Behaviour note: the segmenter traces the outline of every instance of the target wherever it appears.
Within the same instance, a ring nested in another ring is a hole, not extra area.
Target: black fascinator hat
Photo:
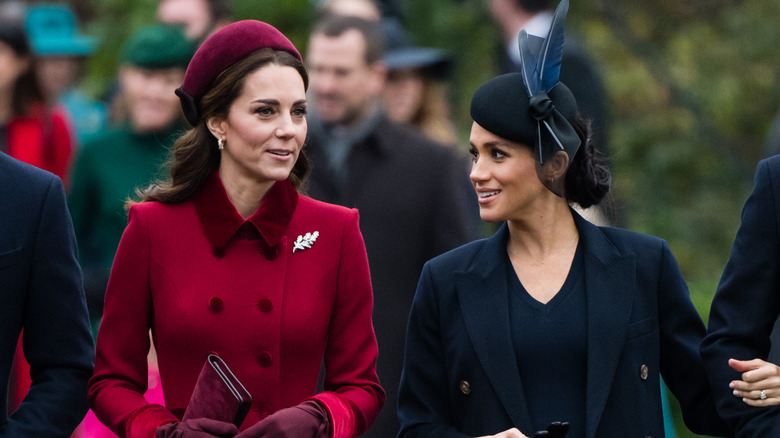
[[[566,152],[571,164],[581,142],[573,127],[577,113],[577,102],[571,92],[559,79],[564,37],[564,22],[568,7],[568,0],[562,0],[555,12],[547,38],[538,38],[521,31],[519,39],[522,72],[502,75],[491,79],[479,87],[472,98],[470,110],[472,119],[481,126],[494,134],[512,141],[536,147],[539,162],[543,164],[559,150]]]

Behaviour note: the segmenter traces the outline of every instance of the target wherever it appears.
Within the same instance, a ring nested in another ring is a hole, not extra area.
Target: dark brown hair
[[[199,105],[200,118],[197,125],[185,133],[174,143],[167,164],[170,168],[170,178],[166,181],[159,181],[139,193],[142,201],[157,201],[171,204],[184,202],[193,198],[200,190],[209,177],[218,169],[221,157],[217,144],[217,140],[208,129],[206,121],[212,117],[227,117],[231,104],[241,94],[247,76],[259,69],[270,64],[293,67],[298,71],[304,81],[304,87],[308,88],[308,75],[301,61],[287,52],[265,48],[252,53],[220,73],[200,100]],[[297,189],[301,188],[310,170],[309,162],[303,149],[302,149],[290,175],[289,179]]]
[[[29,115],[31,110],[45,103],[45,97],[36,72],[36,60],[32,52],[23,27],[20,23],[10,19],[0,17],[0,40],[11,48],[18,58],[27,59],[29,67],[17,79],[13,89],[11,104],[12,114],[17,117]]]
[[[567,200],[579,204],[583,209],[600,203],[609,192],[611,183],[611,175],[606,162],[606,158],[597,150],[592,141],[591,123],[578,114],[573,126],[581,140],[581,144],[574,157],[565,177],[565,192]]]
[[[379,23],[352,16],[329,15],[324,17],[315,27],[311,34],[322,34],[328,37],[338,37],[350,30],[357,30],[362,35],[366,45],[365,50],[365,60],[368,65],[372,64],[383,59],[384,55],[384,37]]]

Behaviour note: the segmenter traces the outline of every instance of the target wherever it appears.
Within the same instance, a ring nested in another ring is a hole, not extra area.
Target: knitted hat
[[[193,57],[186,71],[183,84],[176,92],[180,99],[183,111],[188,122],[193,126],[197,125],[199,119],[198,106],[200,99],[205,93],[219,74],[251,53],[264,48],[286,51],[302,61],[301,55],[287,37],[271,25],[255,20],[243,20],[231,24],[223,28],[211,36],[202,44]]]

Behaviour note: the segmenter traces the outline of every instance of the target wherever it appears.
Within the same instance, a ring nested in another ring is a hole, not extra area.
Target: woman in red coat
[[[375,372],[377,346],[371,321],[372,293],[367,260],[356,210],[322,203],[296,193],[309,169],[302,147],[306,136],[306,74],[299,53],[286,37],[265,23],[249,20],[231,24],[205,41],[189,65],[182,87],[177,91],[187,119],[194,127],[174,143],[170,181],[147,188],[141,202],[130,207],[129,223],[118,248],[106,294],[104,318],[98,336],[96,370],[89,386],[90,404],[100,420],[122,437],[208,437],[212,436],[267,437],[352,437],[367,431],[383,404],[384,394]],[[218,352],[253,397],[250,412],[238,429],[229,423],[206,419],[181,420],[208,353]],[[166,406],[147,403],[143,397],[146,386],[150,328],[155,345]],[[315,393],[321,364],[325,367],[323,392]]]

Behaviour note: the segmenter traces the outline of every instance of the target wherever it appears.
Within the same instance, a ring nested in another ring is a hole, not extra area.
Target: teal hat
[[[186,68],[194,52],[193,44],[187,40],[181,28],[177,26],[165,25],[155,25],[142,28],[133,33],[123,45],[120,57],[122,63],[148,69],[164,69],[177,67]]]
[[[78,25],[76,17],[69,5],[64,3],[39,3],[28,6],[26,12],[25,27],[35,54],[41,56],[86,56],[92,54],[97,49],[98,41],[95,37],[80,35],[78,31]]]

